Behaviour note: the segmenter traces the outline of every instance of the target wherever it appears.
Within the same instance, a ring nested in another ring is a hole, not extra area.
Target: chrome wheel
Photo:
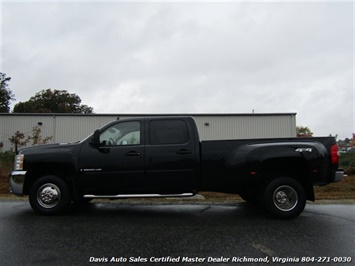
[[[306,194],[304,188],[299,181],[293,178],[289,177],[280,177],[271,181],[265,188],[263,198],[263,204],[266,211],[272,216],[276,218],[289,219],[297,217],[303,210],[306,204]]]
[[[297,205],[298,201],[298,194],[295,189],[290,186],[286,185],[282,185],[284,186],[281,186],[276,189],[275,190],[273,194],[273,202],[276,207],[280,210],[283,211],[290,211],[294,209]]]
[[[65,211],[70,205],[71,201],[71,197],[69,188],[66,182],[62,179],[56,176],[52,175],[47,175],[39,178],[33,183],[30,189],[29,196],[29,200],[30,204],[34,211],[40,214],[49,215],[54,215],[59,214]]]
[[[41,186],[38,190],[37,195],[37,202],[44,208],[48,209],[53,208],[59,204],[61,197],[61,192],[59,188],[55,184],[51,183],[46,183]]]

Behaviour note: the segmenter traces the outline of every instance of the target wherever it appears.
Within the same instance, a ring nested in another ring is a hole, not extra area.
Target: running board
[[[85,195],[82,197],[87,198],[108,198],[112,199],[127,198],[156,198],[175,197],[190,197],[196,195],[193,193],[183,193],[179,194],[129,194],[111,195]]]

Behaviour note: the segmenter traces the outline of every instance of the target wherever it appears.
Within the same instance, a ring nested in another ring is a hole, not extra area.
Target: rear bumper
[[[335,173],[334,182],[339,182],[343,179],[344,175],[344,173],[343,169],[338,169]]]
[[[10,175],[10,179],[9,183],[10,187],[10,191],[11,193],[19,196],[23,196],[23,191],[25,179],[26,171],[12,171]]]

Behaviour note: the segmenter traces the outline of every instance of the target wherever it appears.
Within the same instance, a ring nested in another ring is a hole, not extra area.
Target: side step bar
[[[112,199],[129,198],[156,198],[175,197],[188,197],[196,195],[193,193],[182,193],[180,194],[130,194],[110,195],[85,195],[82,197],[87,198],[108,198]]]

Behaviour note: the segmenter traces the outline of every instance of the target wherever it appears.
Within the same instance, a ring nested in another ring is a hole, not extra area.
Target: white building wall
[[[268,138],[296,137],[296,126],[295,115],[254,115],[208,116],[200,116],[194,117],[198,126],[201,140],[207,140],[238,139]]]
[[[26,114],[0,114],[0,140],[4,145],[3,150],[9,150],[11,146],[9,139],[17,130],[27,135],[32,136],[32,127],[39,126],[41,129],[43,138],[49,136],[53,137],[51,143],[62,143],[79,141],[91,134],[95,129],[100,128],[106,124],[119,118],[120,119],[148,116],[164,116],[163,114],[143,115],[139,114],[135,115],[119,114]],[[198,127],[201,140],[243,139],[258,138],[271,138],[296,137],[296,114],[288,114],[181,114],[184,115],[189,115],[194,117]]]
[[[40,127],[42,132],[41,136],[44,137],[53,135],[53,127],[54,123],[53,116],[41,116],[43,115],[35,116],[14,116],[10,114],[5,115],[0,115],[0,142],[2,142],[4,146],[3,149],[5,151],[10,149],[11,145],[9,139],[18,131],[26,136],[32,136],[33,127],[38,126]],[[38,124],[42,122],[42,126]]]
[[[63,143],[79,141],[83,139],[95,131],[95,130],[116,119],[116,116],[55,116],[55,129],[53,135],[53,143]]]

